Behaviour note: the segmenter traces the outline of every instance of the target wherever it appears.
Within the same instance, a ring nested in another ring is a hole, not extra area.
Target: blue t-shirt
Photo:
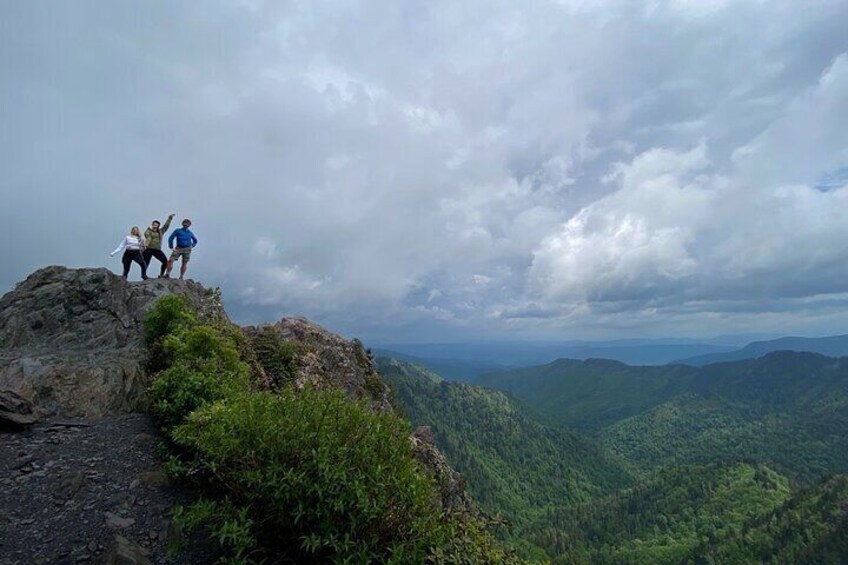
[[[176,248],[187,248],[196,246],[198,241],[192,232],[186,228],[178,228],[169,236],[168,241],[169,248],[174,249],[174,241],[176,238]]]

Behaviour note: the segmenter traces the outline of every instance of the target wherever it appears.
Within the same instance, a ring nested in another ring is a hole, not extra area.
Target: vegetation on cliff
[[[146,338],[154,359],[161,369],[152,385],[153,407],[170,441],[172,452],[169,467],[172,473],[199,489],[204,498],[181,513],[183,524],[208,528],[234,562],[292,560],[296,562],[399,563],[509,562],[513,560],[473,516],[461,516],[439,507],[436,482],[413,456],[409,424],[391,411],[374,410],[368,399],[354,399],[338,388],[307,383],[298,388],[289,378],[275,378],[270,387],[265,368],[276,375],[295,372],[291,346],[273,343],[269,333],[259,332],[259,348],[230,324],[200,324],[187,302],[176,296],[161,298],[148,315]]]

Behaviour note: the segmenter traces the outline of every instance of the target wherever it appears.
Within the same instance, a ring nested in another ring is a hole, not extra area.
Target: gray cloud
[[[111,265],[106,254],[129,227],[173,212],[193,218],[201,242],[191,272],[208,284],[223,286],[232,313],[242,321],[270,320],[284,314],[306,314],[343,331],[377,339],[454,339],[477,336],[590,337],[681,332],[701,335],[729,331],[833,331],[842,327],[848,264],[845,245],[848,88],[848,3],[836,0],[798,2],[656,0],[645,2],[572,0],[556,2],[265,3],[255,2],[173,3],[14,3],[0,22],[0,162],[1,220],[12,242],[0,248],[3,289],[43,264]]]

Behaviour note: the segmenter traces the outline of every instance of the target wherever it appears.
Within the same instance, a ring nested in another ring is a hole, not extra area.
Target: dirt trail
[[[39,424],[28,430],[17,432],[0,431],[0,565],[103,563],[172,564],[198,564],[215,562],[211,544],[202,539],[192,539],[176,554],[169,553],[168,548],[178,537],[171,524],[171,510],[174,504],[188,502],[186,493],[170,485],[161,472],[161,461],[157,458],[158,431],[148,415],[130,414],[83,422],[58,419]]]

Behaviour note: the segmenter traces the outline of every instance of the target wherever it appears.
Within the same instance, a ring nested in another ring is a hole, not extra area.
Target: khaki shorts
[[[173,261],[181,257],[182,257],[184,263],[190,261],[190,256],[192,249],[191,247],[187,248],[177,248],[173,249],[170,257]]]

